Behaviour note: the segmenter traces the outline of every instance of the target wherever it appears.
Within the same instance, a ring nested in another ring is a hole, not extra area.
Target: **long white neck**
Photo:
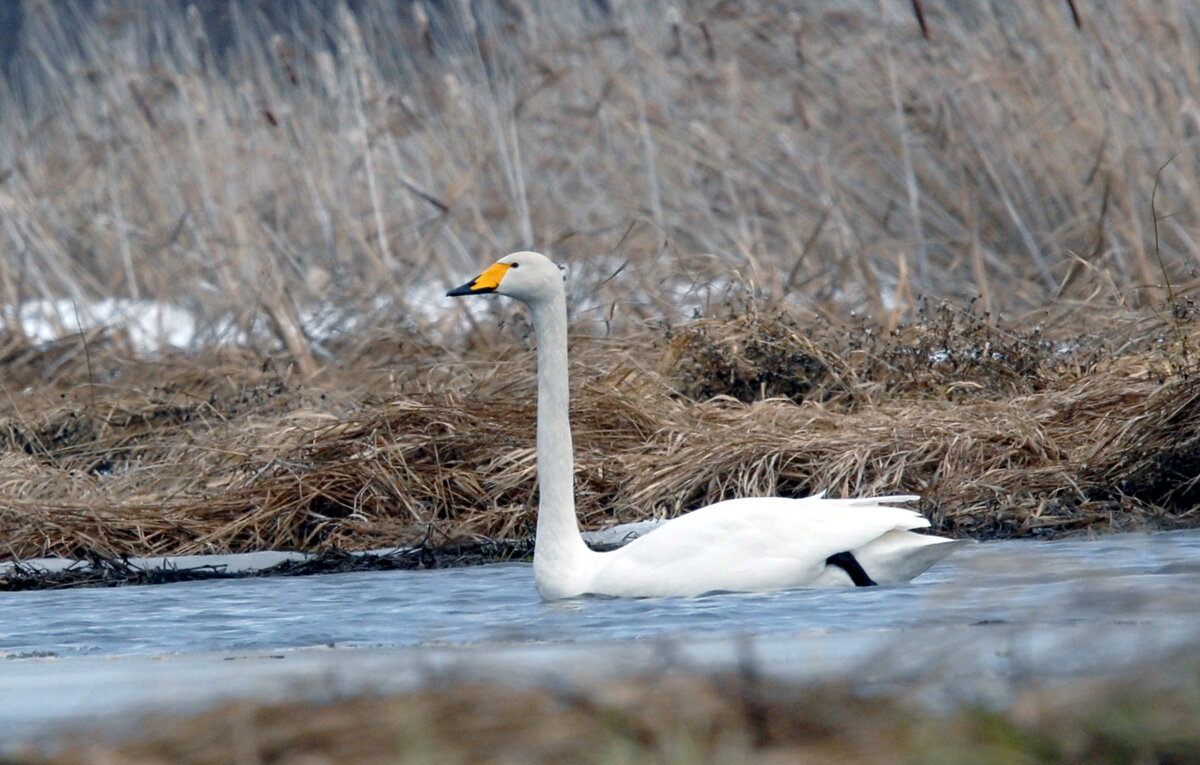
[[[539,590],[546,598],[577,594],[579,580],[589,573],[588,561],[597,554],[588,548],[581,537],[575,510],[573,479],[573,450],[569,414],[569,388],[567,354],[567,320],[564,290],[560,288],[541,300],[528,303],[537,339],[538,402],[537,409],[537,473],[540,498],[534,559],[535,581]]]

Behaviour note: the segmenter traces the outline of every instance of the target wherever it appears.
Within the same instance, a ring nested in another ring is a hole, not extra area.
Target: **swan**
[[[583,596],[640,597],[694,596],[714,592],[750,592],[802,587],[863,586],[908,582],[945,556],[961,541],[914,533],[913,529],[930,527],[930,521],[915,511],[893,505],[918,499],[910,495],[833,499],[820,494],[804,498],[769,497],[728,499],[687,513],[664,523],[617,550],[601,552],[590,550],[581,535],[574,505],[572,437],[569,418],[565,271],[540,253],[524,251],[506,255],[467,283],[447,292],[448,297],[494,293],[518,299],[528,306],[537,339],[537,405],[536,460],[539,498],[533,566],[536,589],[544,601]]]

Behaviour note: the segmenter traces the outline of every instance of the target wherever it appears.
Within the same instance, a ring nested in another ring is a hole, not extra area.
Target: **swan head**
[[[529,250],[506,255],[469,282],[447,292],[447,296],[457,296],[493,293],[513,297],[528,303],[535,303],[562,292],[565,273],[561,268],[541,254]]]

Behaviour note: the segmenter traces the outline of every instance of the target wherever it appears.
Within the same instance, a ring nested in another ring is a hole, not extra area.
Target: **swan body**
[[[760,591],[800,587],[823,587],[900,583],[912,579],[952,551],[959,542],[912,532],[931,525],[920,513],[894,505],[918,499],[914,496],[900,495],[869,498],[829,499],[821,494],[805,498],[768,497],[731,499],[697,509],[665,523],[618,549],[601,553],[588,548],[580,533],[574,505],[572,440],[569,419],[566,306],[563,271],[547,258],[533,251],[508,254],[470,282],[448,292],[448,296],[494,293],[514,297],[529,306],[538,343],[537,469],[540,495],[534,555],[534,577],[538,592],[546,601],[588,595],[623,597],[691,596],[720,591]]]

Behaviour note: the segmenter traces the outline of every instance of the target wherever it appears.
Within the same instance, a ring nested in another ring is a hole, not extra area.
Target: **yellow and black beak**
[[[447,292],[447,296],[459,296],[477,294],[483,294],[495,292],[504,276],[512,266],[504,263],[495,263],[471,281]]]

